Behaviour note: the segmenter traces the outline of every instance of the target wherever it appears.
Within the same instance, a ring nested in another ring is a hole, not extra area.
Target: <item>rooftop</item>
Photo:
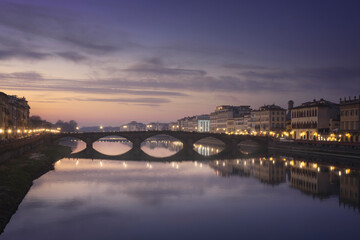
[[[339,104],[334,103],[323,99],[318,100],[314,99],[313,101],[309,102],[302,103],[301,105],[293,108],[294,109],[306,108],[311,107],[317,107],[321,106],[328,107],[338,106]]]

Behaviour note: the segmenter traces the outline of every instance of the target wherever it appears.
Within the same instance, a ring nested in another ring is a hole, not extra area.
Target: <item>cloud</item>
[[[67,60],[69,60],[75,62],[80,62],[88,59],[87,57],[79,53],[70,51],[66,51],[68,52],[56,52],[55,54]]]
[[[59,79],[45,78],[39,73],[35,72],[15,72],[13,73],[0,73],[0,85],[1,89],[8,90],[37,91],[42,91],[49,92],[47,91],[60,92],[71,92],[89,94],[108,94],[113,95],[124,94],[138,96],[164,96],[179,97],[188,96],[187,94],[176,91],[153,90],[148,88],[140,83],[136,84],[131,87],[131,84],[126,84],[128,81],[120,79],[86,80]]]
[[[334,67],[283,69],[276,69],[272,68],[248,70],[239,70],[237,75],[213,76],[201,75],[173,74],[162,74],[152,77],[138,75],[119,78],[80,79],[76,80],[68,79],[57,79],[45,78],[39,74],[32,72],[4,74],[0,74],[0,87],[3,89],[37,91],[70,92],[88,94],[108,94],[113,96],[124,94],[135,96],[164,97],[188,97],[191,93],[196,94],[200,92],[207,93],[215,93],[222,95],[230,93],[255,93],[288,94],[303,92],[312,93],[320,91],[330,91],[339,95],[346,94],[354,94],[360,91],[360,85],[354,83],[359,82],[360,78],[360,70],[359,66],[347,67],[338,66]],[[161,66],[166,69],[168,68],[162,63],[161,59],[154,58],[143,62],[145,64],[156,66]],[[107,100],[103,99],[102,101],[108,101],[131,102],[132,100],[125,98],[117,99],[113,97],[111,98],[115,100]],[[160,104],[166,102],[153,102],[152,100],[151,104]],[[140,102],[147,102],[144,98]]]
[[[120,36],[115,43],[105,37],[107,35],[102,34],[102,29],[94,25],[90,32],[87,27],[79,21],[73,13],[69,12],[64,12],[65,10],[29,4],[25,4],[5,2],[0,2],[0,25],[8,29],[12,29],[28,36],[56,40],[63,43],[78,47],[95,54],[100,54],[111,53],[122,48],[135,45],[126,39],[125,35]]]
[[[225,64],[221,66],[224,68],[232,69],[243,70],[250,70],[248,69],[255,70],[259,70],[268,69],[267,67],[254,65],[239,64],[235,63],[230,63],[232,64]]]
[[[149,104],[153,103],[154,104],[167,103],[172,102],[168,99],[162,98],[85,98],[83,99],[75,98],[70,100],[85,101],[106,102],[128,103],[144,103]]]
[[[185,69],[181,68],[170,68],[165,66],[162,59],[158,58],[151,58],[144,61],[131,66],[129,68],[125,69],[125,71],[143,74],[143,73],[147,74],[162,75],[187,75],[202,76],[206,75],[206,72],[202,70]]]
[[[51,54],[38,52],[34,51],[27,50],[23,49],[11,49],[9,50],[0,50],[0,60],[8,60],[18,58],[18,59],[29,60],[42,60],[47,58],[51,56]]]
[[[41,81],[43,80],[43,76],[40,74],[36,72],[32,71],[27,71],[29,72],[21,72],[7,73],[9,74],[4,73],[0,73],[0,79],[5,81],[2,82],[5,82],[7,80],[5,79],[15,79],[21,81],[34,82]],[[13,81],[14,80],[10,81],[13,82]]]
[[[347,91],[360,90],[360,85],[354,85],[354,83],[360,81],[360,66],[352,66],[348,67],[340,66],[331,66],[327,67],[300,68],[281,70],[283,69],[270,69],[258,71],[243,71],[237,75],[244,79],[252,79],[252,82],[248,81],[253,87],[257,87],[264,88],[269,90],[279,88],[283,90],[297,91],[315,89],[313,88],[333,90],[337,89]]]

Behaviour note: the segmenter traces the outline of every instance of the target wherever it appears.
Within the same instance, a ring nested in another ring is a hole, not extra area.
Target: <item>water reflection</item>
[[[2,239],[45,239],[209,239],[238,239],[240,234],[243,239],[340,239],[353,237],[360,234],[359,224],[359,169],[351,166],[321,163],[281,156],[227,160],[180,162],[153,162],[117,161],[82,159],[62,159],[55,163],[55,170],[44,175],[36,181],[6,228]],[[168,143],[157,143],[172,152],[178,148]]]
[[[321,199],[333,196],[338,196],[339,202],[345,205],[351,206],[359,210],[360,204],[359,192],[360,188],[359,179],[360,181],[360,173],[359,169],[353,169],[342,166],[335,166],[299,160],[295,160],[291,158],[277,157],[271,157],[271,158],[224,160],[209,161],[209,165],[215,172],[217,176],[228,177],[232,176],[251,177],[258,179],[262,183],[274,185],[285,183],[287,178],[291,188],[300,190],[301,192]]]
[[[144,141],[141,146],[141,149],[147,154],[154,157],[160,157],[158,158],[172,156],[178,152],[182,149],[183,145],[180,141],[177,141],[173,139],[169,140],[166,139],[162,140],[151,139]]]
[[[104,154],[107,155],[113,156],[122,154],[128,152],[132,147],[132,143],[126,139],[118,136],[106,136],[108,137],[101,138],[97,141],[93,143],[93,148],[99,152]]]
[[[206,137],[208,138],[204,138],[196,142],[193,147],[196,152],[203,156],[211,156],[220,153],[224,148],[225,144],[221,141],[212,137]]]

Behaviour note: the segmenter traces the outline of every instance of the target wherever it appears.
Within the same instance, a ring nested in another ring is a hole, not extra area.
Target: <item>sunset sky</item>
[[[212,112],[217,104],[251,105],[254,109],[264,104],[277,104],[286,108],[288,100],[293,99],[296,105],[309,100],[323,98],[337,102],[340,97],[360,95],[360,1],[305,1],[265,1],[159,0],[50,0],[0,1],[0,92],[26,97],[31,107],[31,115],[38,115],[50,121],[75,119],[81,126],[98,125],[118,125],[134,120],[145,122],[155,121],[164,122],[173,121],[185,116]]]

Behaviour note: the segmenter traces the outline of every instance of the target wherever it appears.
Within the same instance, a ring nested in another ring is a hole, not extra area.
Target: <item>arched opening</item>
[[[107,136],[99,139],[95,142],[93,144],[93,148],[97,151],[103,154],[111,156],[114,156],[123,154],[129,151],[133,147],[131,142],[125,138],[120,136],[114,135],[110,136]]]
[[[201,139],[194,143],[193,147],[195,151],[201,155],[206,156],[210,156],[215,155],[219,153],[225,148],[225,144],[220,140],[213,137],[208,137]]]
[[[183,146],[182,142],[172,136],[160,134],[161,135],[156,135],[149,138],[142,142],[141,147],[142,151],[151,156],[160,158],[167,157],[171,156],[182,150]]]
[[[66,146],[71,148],[72,152],[72,153],[76,153],[81,151],[85,149],[86,147],[86,143],[80,139],[72,137],[64,137],[59,139],[58,138],[57,143],[60,145]]]

